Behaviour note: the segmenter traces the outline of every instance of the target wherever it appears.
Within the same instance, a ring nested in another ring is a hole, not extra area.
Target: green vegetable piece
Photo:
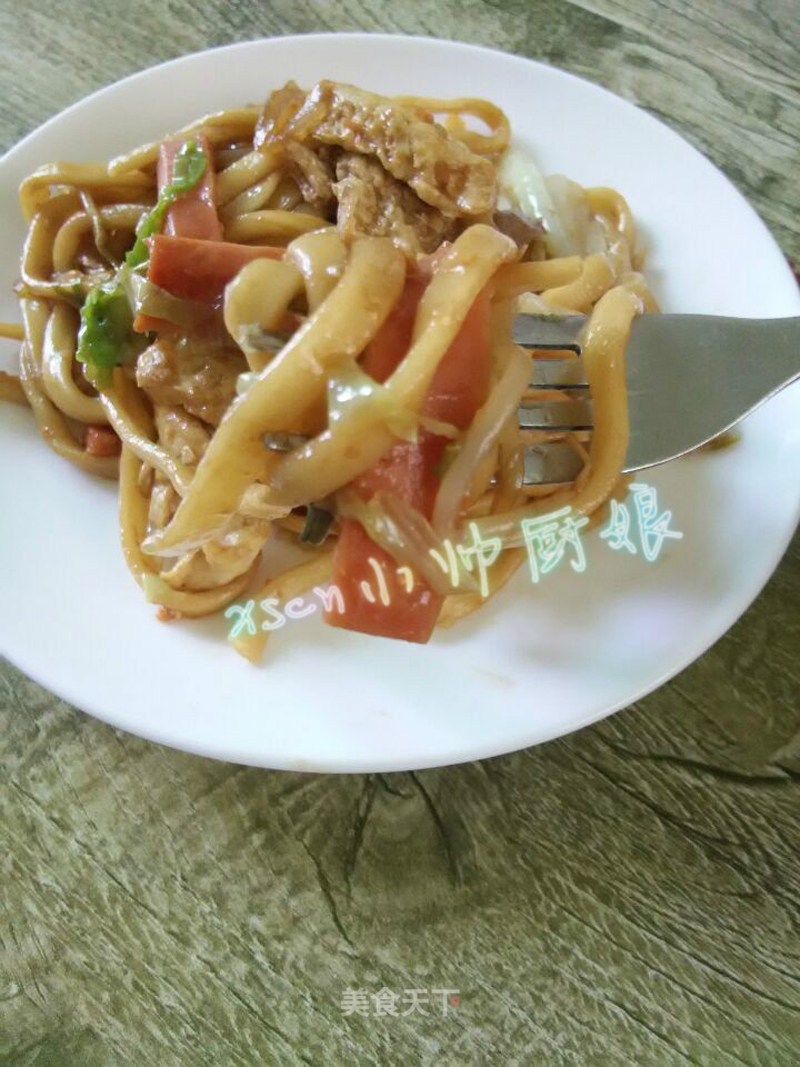
[[[108,385],[111,379],[111,370],[143,346],[145,340],[132,331],[133,317],[127,296],[121,284],[115,280],[93,288],[82,307],[76,358],[83,363],[86,377],[98,388]]]
[[[175,157],[172,180],[162,191],[157,204],[142,220],[137,230],[136,240],[114,280],[92,288],[81,309],[81,322],[78,335],[77,359],[83,363],[86,377],[99,389],[111,383],[111,369],[143,349],[147,340],[133,332],[133,314],[123,283],[126,272],[141,266],[149,259],[146,238],[160,231],[167,211],[176,199],[196,186],[206,172],[207,162],[205,154],[195,141],[190,139],[181,148]]]
[[[164,187],[156,205],[142,220],[137,230],[136,242],[126,256],[125,265],[130,268],[135,268],[147,261],[149,253],[145,242],[148,237],[160,232],[168,209],[180,196],[188,192],[198,184],[205,173],[208,163],[204,152],[192,138],[181,147],[174,160],[172,181]]]

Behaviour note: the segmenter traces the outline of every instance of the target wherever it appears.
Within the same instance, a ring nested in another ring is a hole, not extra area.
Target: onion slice
[[[452,439],[459,436],[459,430],[451,424],[419,414],[398,402],[386,387],[368,375],[354,360],[349,360],[328,379],[328,421],[330,426],[351,415],[357,408],[362,409],[365,404],[371,405],[373,410],[379,412],[381,420],[395,436],[408,442],[416,442],[420,425],[434,434]]]
[[[523,149],[513,148],[506,151],[498,171],[502,207],[506,202],[529,222],[541,222],[545,231],[544,240],[550,257],[564,257],[575,254],[584,255],[606,250],[606,242],[601,225],[593,216],[585,189],[560,175],[544,176],[529,153]]]
[[[115,258],[110,248],[108,240],[108,233],[99,210],[92,196],[84,190],[79,193],[80,200],[84,209],[90,220],[95,244],[98,253],[113,267],[118,266],[119,260]]]
[[[120,275],[133,314],[165,320],[187,330],[198,329],[206,326],[211,322],[220,320],[219,310],[207,304],[180,298],[157,286],[135,271],[123,270]]]
[[[469,490],[477,469],[496,442],[509,419],[515,417],[520,398],[530,380],[532,371],[530,355],[519,346],[511,345],[508,364],[484,405],[478,411],[461,441],[457,455],[446,471],[437,495],[432,520],[432,528],[437,536],[444,537],[453,531],[459,518],[463,502]]]

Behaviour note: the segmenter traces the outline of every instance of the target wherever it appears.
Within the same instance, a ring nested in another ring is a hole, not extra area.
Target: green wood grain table
[[[3,744],[0,1062],[18,1067],[144,1067],[312,1064],[750,1065],[794,1067],[800,1063],[800,547],[797,538],[766,590],[732,631],[691,668],[636,706],[580,734],[507,757],[425,773],[331,777],[258,771],[179,754],[119,733],[59,701],[6,664],[0,668]],[[185,52],[260,35],[354,29],[422,33],[480,42],[548,61],[599,82],[665,119],[714,160],[747,195],[790,255],[799,258],[800,20],[796,0],[397,0],[192,1],[2,0],[0,4],[0,146],[5,147],[66,105],[121,76]],[[412,989],[428,990],[429,1003],[414,1007]]]

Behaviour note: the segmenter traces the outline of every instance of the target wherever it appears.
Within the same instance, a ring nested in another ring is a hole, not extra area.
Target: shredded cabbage
[[[500,190],[512,208],[530,221],[541,220],[545,228],[545,244],[551,257],[588,254],[606,249],[605,237],[601,224],[593,218],[588,199],[582,187],[560,175],[544,177],[529,152],[519,148],[512,148],[507,151],[499,167]]]

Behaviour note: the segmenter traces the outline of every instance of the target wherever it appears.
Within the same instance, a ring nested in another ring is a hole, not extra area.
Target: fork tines
[[[568,443],[555,442],[530,446],[525,450],[523,464],[523,487],[566,484],[574,481],[583,466],[583,460],[577,451]]]
[[[535,401],[525,401],[518,409],[519,426],[524,430],[539,430],[551,432],[589,431],[593,430],[593,413],[591,399],[574,399]]]
[[[563,319],[534,319],[522,316],[518,319],[515,328],[515,340],[529,351],[532,357],[532,374],[529,391],[557,391],[558,396],[545,399],[530,396],[523,400],[518,410],[519,425],[523,431],[536,431],[555,434],[592,431],[594,424],[593,410],[582,357],[582,347],[577,338],[584,319],[579,317]],[[570,442],[549,441],[528,446],[524,453],[523,487],[566,484],[574,480],[584,463],[580,453]]]

